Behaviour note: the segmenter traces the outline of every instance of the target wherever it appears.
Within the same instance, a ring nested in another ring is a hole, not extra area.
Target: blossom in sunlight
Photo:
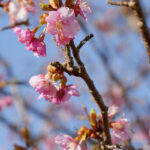
[[[44,42],[39,39],[34,38],[31,42],[27,44],[26,49],[29,50],[33,51],[34,55],[38,57],[41,56],[46,57],[46,46]]]
[[[46,18],[47,26],[46,32],[49,34],[56,35],[56,42],[57,42],[62,45],[64,45],[68,44],[70,40],[74,39],[74,38],[77,34],[80,28],[79,24],[75,19],[75,17],[74,10],[67,7],[62,7],[55,11],[51,11],[49,12],[49,16]]]
[[[63,150],[81,150],[81,145],[74,139],[72,137],[68,135],[62,135],[55,137],[55,143],[59,145],[59,146],[63,148]]]
[[[23,21],[27,19],[28,17],[28,13],[34,13],[36,12],[36,8],[34,2],[32,0],[28,1],[23,1],[13,0],[9,2],[8,7],[9,14],[10,18],[10,23],[13,24],[16,22]]]
[[[50,98],[50,102],[51,101],[56,104],[58,104],[68,101],[71,97],[72,96],[80,96],[80,94],[77,90],[77,86],[73,85],[67,85],[67,86],[63,88],[59,87],[55,96]]]
[[[28,12],[25,6],[20,4],[15,0],[13,1],[11,1],[8,6],[9,10],[9,15],[11,16],[10,20],[11,18],[11,23],[14,23],[16,21],[21,21],[26,20],[28,16]]]
[[[110,119],[114,117],[114,116],[118,114],[119,110],[119,108],[117,106],[113,105],[109,107],[108,110],[108,118],[110,118]]]
[[[5,97],[1,97],[0,100],[0,110],[4,109],[6,107],[12,106],[11,105],[13,101],[13,99],[9,96],[3,96]]]
[[[18,12],[16,16],[16,19],[22,21],[27,19],[28,13],[27,9],[25,7],[21,7]]]
[[[113,144],[118,144],[122,142],[124,142],[130,138],[131,136],[131,132],[128,125],[129,124],[127,119],[123,116],[121,119],[119,119],[116,121],[112,123],[113,131],[113,135],[112,140]]]
[[[21,43],[26,44],[30,43],[34,37],[34,33],[28,29],[26,29],[26,30],[19,27],[15,27],[14,29],[13,27],[13,31],[17,34],[18,38],[18,39]]]
[[[91,9],[86,0],[77,0],[75,6],[74,10],[75,10],[76,15],[80,14],[87,22],[88,20],[86,16],[85,13],[91,14],[92,13]]]
[[[51,97],[56,95],[57,90],[53,82],[52,82],[48,79],[44,76],[46,75],[41,74],[39,75],[37,75],[30,78],[29,82],[32,87],[35,88],[36,91],[40,93],[39,99],[43,97],[47,100],[48,99]]]
[[[18,9],[18,5],[17,1],[10,1],[8,6],[9,10],[10,13],[15,14],[16,13]]]

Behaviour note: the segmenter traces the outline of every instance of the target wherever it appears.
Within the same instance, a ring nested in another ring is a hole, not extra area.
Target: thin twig
[[[94,35],[92,34],[87,35],[82,41],[81,41],[77,47],[77,49],[81,50],[80,49],[84,44],[86,44],[86,42],[90,40],[90,39],[94,37]]]
[[[108,4],[112,5],[121,6],[131,7],[132,6],[132,2],[126,2],[128,1],[120,2],[115,2],[108,0],[107,3]]]
[[[74,66],[72,70],[72,67],[70,70],[70,68],[65,65],[67,64],[64,64],[64,65],[58,62],[52,62],[51,65],[54,66],[60,70],[61,70],[69,74],[69,75],[73,75],[77,77],[81,76],[80,75],[78,71],[78,68]]]
[[[90,117],[88,113],[87,109],[84,105],[83,109],[89,121],[90,121]]]
[[[0,31],[4,31],[8,29],[11,29],[17,26],[24,25],[29,25],[29,20],[27,18],[27,20],[15,23],[15,24],[1,28],[0,27]]]

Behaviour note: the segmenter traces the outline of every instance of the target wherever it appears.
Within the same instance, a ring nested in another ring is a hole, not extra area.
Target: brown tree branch
[[[107,144],[111,145],[111,138],[109,128],[108,117],[107,113],[108,107],[104,104],[102,96],[100,94],[96,88],[93,81],[92,81],[87,72],[85,67],[84,66],[84,65],[80,58],[78,49],[76,47],[73,41],[73,40],[70,42],[70,46],[72,50],[73,54],[74,57],[78,65],[79,69],[79,73],[80,77],[84,80],[87,85],[89,89],[89,91],[93,97],[94,99],[94,100],[100,109],[103,117],[103,124],[106,141],[106,145]]]
[[[63,54],[67,55],[69,56],[66,56],[67,61],[63,64],[62,64],[58,62],[54,62],[50,64],[65,72],[69,74],[69,75],[73,75],[79,77],[80,77],[84,80],[87,85],[89,89],[89,91],[92,95],[94,99],[94,100],[100,109],[103,117],[103,124],[105,136],[105,144],[110,145],[111,145],[111,138],[109,128],[108,116],[107,113],[108,107],[104,104],[102,96],[99,93],[94,84],[94,83],[89,76],[85,68],[83,63],[80,58],[79,54],[79,50],[75,45],[73,41],[74,40],[72,40],[69,45],[70,46],[72,50],[73,56],[76,62],[77,62],[78,68],[75,66],[72,66],[71,69],[69,65],[69,68],[67,64],[71,62],[72,64],[73,65],[73,60],[71,56],[70,49],[67,47],[65,47],[65,51],[67,52]],[[91,36],[86,36],[88,37],[83,40],[87,40],[86,41],[93,37],[93,35],[89,35]],[[81,48],[85,43],[84,41],[84,44],[83,43],[78,45],[82,45],[78,47]]]
[[[66,59],[66,64],[69,66],[66,66],[72,70],[73,70],[73,64],[74,66],[73,58],[72,58],[69,45],[67,45],[65,46],[65,50],[64,54]]]
[[[149,61],[150,64],[150,38],[149,31],[145,18],[144,13],[143,11],[140,3],[139,0],[134,0],[127,2],[128,1],[124,2],[114,2],[109,0],[107,3],[113,5],[122,6],[126,6],[132,9],[134,13],[135,17],[136,15],[138,29],[141,34],[143,41],[144,44],[146,49]]]

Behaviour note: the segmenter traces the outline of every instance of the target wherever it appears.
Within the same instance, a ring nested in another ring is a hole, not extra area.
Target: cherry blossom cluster
[[[55,40],[58,44],[63,45],[69,44],[70,40],[73,40],[79,31],[80,30],[80,26],[76,18],[79,14],[87,21],[88,20],[85,15],[85,13],[92,13],[92,12],[88,4],[85,0],[77,0],[75,4],[73,1],[67,0],[65,4],[61,4],[61,6],[57,1],[49,0],[49,4],[45,4],[41,3],[40,5],[43,10],[49,11],[49,14],[45,13],[42,14],[40,18],[40,25],[38,26],[34,29],[32,31],[28,29],[27,30],[19,28],[19,27],[14,28],[14,32],[18,35],[18,39],[21,43],[26,44],[26,49],[29,50],[33,51],[34,55],[38,56],[42,56],[45,57],[46,55],[46,47],[44,42],[43,42],[45,34],[45,29],[47,34],[56,35]],[[42,33],[39,37],[40,38],[35,38],[34,35],[37,31],[38,28],[42,26],[42,25],[46,25]]]
[[[46,57],[46,45],[44,42],[44,38],[46,33],[54,36],[56,42],[59,46],[63,46],[67,47],[71,40],[74,40],[80,29],[80,26],[77,20],[77,16],[80,15],[87,21],[86,13],[91,13],[91,10],[88,4],[85,0],[76,0],[75,2],[72,0],[67,0],[63,3],[58,0],[49,0],[49,4],[40,3],[40,6],[43,11],[49,11],[49,13],[43,13],[40,18],[40,25],[36,27],[32,30],[28,29],[23,29],[19,27],[15,27],[13,30],[17,35],[20,42],[26,45],[26,49],[33,52],[35,56],[40,57],[38,56]],[[42,74],[36,75],[31,77],[29,81],[30,85],[40,94],[38,98],[40,99],[43,98],[46,100],[55,104],[61,104],[69,100],[73,96],[80,96],[76,85],[67,84],[67,79],[63,71],[51,64],[47,65],[47,74]],[[63,150],[81,150],[82,142],[86,150],[86,140],[90,138],[96,140],[100,140],[105,141],[104,135],[104,128],[103,126],[105,122],[102,115],[97,115],[94,109],[92,109],[90,114],[89,119],[91,126],[91,128],[84,127],[84,126],[79,129],[77,133],[77,137],[73,138],[68,135],[63,135],[55,137],[55,142],[63,148]],[[131,133],[128,127],[128,121],[124,115],[119,120],[113,121],[114,117],[118,114],[119,108],[113,105],[108,109],[108,123],[109,127],[112,131],[112,140],[113,144],[119,144],[126,141],[131,137]],[[40,27],[44,26],[43,30],[39,37],[35,37],[35,34]]]
[[[92,109],[89,118],[90,116],[90,121],[89,119],[92,128],[90,129],[84,126],[79,129],[77,133],[78,135],[77,137],[73,138],[71,136],[63,134],[64,135],[56,136],[55,141],[56,145],[57,144],[65,150],[81,150],[82,145],[81,144],[82,142],[86,150],[87,150],[86,147],[87,147],[85,143],[88,138],[93,138],[91,139],[99,140],[99,138],[102,142],[104,140],[103,131],[103,122],[102,115],[98,116],[97,117],[96,113],[94,109]],[[113,118],[118,114],[119,110],[119,109],[117,106],[113,105],[109,107],[108,112],[108,116],[109,120],[110,128],[112,128],[112,139],[113,144],[119,144],[128,140],[131,136],[131,132],[129,128],[129,124],[127,119],[126,119],[124,115],[123,117],[115,121],[112,121]],[[98,118],[100,119],[97,119]]]
[[[66,85],[67,80],[63,72],[54,67],[50,65],[47,67],[48,73],[46,75],[42,74],[31,77],[31,79],[29,81],[30,85],[34,88],[35,88],[36,91],[40,93],[39,99],[43,97],[47,100],[54,103],[55,104],[60,104],[67,101],[72,97],[70,96],[78,96],[80,95],[78,91],[77,90],[77,86],[73,85]],[[60,82],[59,83],[57,86],[56,82]]]
[[[36,8],[34,2],[31,0],[14,0],[10,1],[7,1],[2,3],[4,10],[7,11],[9,16],[10,16],[10,24],[15,24],[17,22],[26,20],[28,17],[28,13],[34,13],[36,12]]]

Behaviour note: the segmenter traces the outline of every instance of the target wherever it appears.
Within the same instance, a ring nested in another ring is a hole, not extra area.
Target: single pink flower
[[[131,136],[131,131],[129,129],[128,123],[129,124],[127,119],[123,116],[121,119],[119,119],[113,123],[112,122],[113,132],[113,136],[112,138],[113,144],[118,144],[122,142],[124,142],[130,138]]]
[[[30,85],[34,88],[35,88],[36,91],[40,93],[39,99],[40,98],[44,97],[47,100],[54,103],[54,104],[58,104],[68,101],[71,97],[72,96],[78,96],[80,95],[78,91],[75,89],[78,88],[74,85],[69,85],[64,88],[58,87],[55,83],[51,82],[52,81],[48,79],[44,76],[46,75],[41,74],[36,76],[31,77],[31,79],[29,81]]]
[[[38,57],[41,56],[46,57],[46,46],[44,42],[39,40],[39,39],[34,38],[31,42],[27,44],[26,49],[29,50],[33,51],[34,55]]]
[[[85,13],[91,14],[92,13],[91,9],[86,0],[77,0],[75,6],[75,10],[74,8],[76,15],[80,14],[87,22],[88,20],[86,16]]]
[[[52,83],[49,79],[45,78],[45,75],[41,74],[39,75],[37,75],[30,78],[29,82],[32,87],[35,88],[36,91],[40,93],[39,99],[40,98],[45,97],[43,98],[47,99],[52,96],[55,96],[57,91],[56,87],[55,87],[54,83]]]
[[[12,105],[13,99],[9,96],[3,96],[5,97],[1,97],[0,100],[0,110],[5,109],[3,108],[8,107]]]
[[[80,94],[77,90],[77,86],[73,85],[69,85],[64,88],[62,88],[60,87],[57,91],[57,92],[55,96],[50,98],[50,102],[51,101],[56,104],[64,103],[64,102],[68,101],[71,97],[72,96],[80,96]]]
[[[80,29],[79,23],[75,20],[75,17],[74,10],[67,7],[62,7],[55,11],[51,11],[49,12],[49,16],[46,18],[47,26],[46,32],[49,34],[56,35],[56,42],[57,42],[62,45],[64,45],[68,44],[71,39],[75,39],[74,38],[77,34],[77,33]]]
[[[68,135],[62,135],[55,137],[55,143],[59,145],[59,146],[63,148],[63,150],[81,150],[81,145],[74,139],[72,137]]]
[[[112,118],[118,114],[119,110],[119,108],[115,105],[113,105],[109,107],[108,112],[108,118],[112,119]]]
[[[18,38],[18,39],[21,43],[26,44],[30,43],[34,37],[34,33],[28,29],[26,30],[19,27],[15,27],[14,29],[13,27],[13,31],[17,34]]]

